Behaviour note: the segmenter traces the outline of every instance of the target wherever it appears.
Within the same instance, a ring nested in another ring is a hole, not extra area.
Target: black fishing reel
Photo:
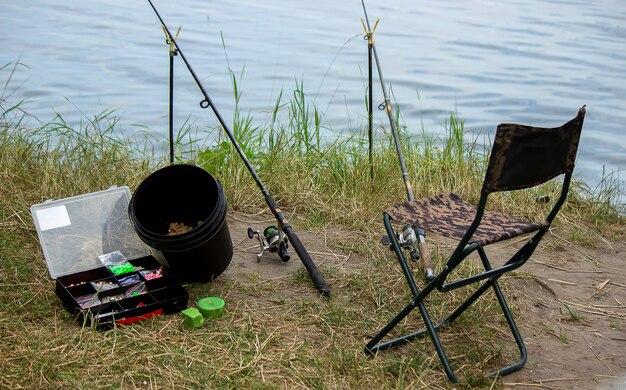
[[[262,236],[258,230],[254,230],[250,227],[248,227],[247,232],[249,238],[253,239],[255,235],[259,241],[260,251],[257,255],[257,262],[260,262],[262,256],[267,252],[278,253],[278,255],[283,262],[287,262],[290,260],[290,256],[287,251],[288,247],[288,240],[281,230],[274,226],[269,226],[264,229]]]

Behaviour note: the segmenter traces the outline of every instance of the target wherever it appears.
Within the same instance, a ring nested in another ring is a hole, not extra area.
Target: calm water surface
[[[429,133],[440,134],[451,111],[456,111],[474,134],[494,135],[496,123],[511,121],[552,127],[574,116],[578,108],[586,103],[588,108],[579,157],[578,174],[593,187],[598,183],[604,165],[607,170],[626,169],[626,0],[571,1],[537,0],[521,1],[428,1],[391,0],[367,3],[370,19],[382,18],[375,35],[385,81],[391,85],[408,128],[417,135],[422,125]],[[237,73],[243,93],[239,107],[252,113],[258,126],[264,124],[281,91],[284,102],[301,81],[310,103],[314,103],[322,110],[328,135],[357,131],[366,124],[364,100],[367,81],[367,46],[361,24],[362,10],[360,1],[310,1],[244,0],[233,2],[206,0],[154,1],[171,29],[183,25],[178,42],[223,116],[231,119],[234,103],[228,65]],[[0,3],[1,65],[18,59],[28,67],[19,67],[11,85],[21,85],[11,99],[29,99],[27,110],[42,120],[50,120],[56,111],[73,124],[109,108],[117,108],[123,130],[128,134],[146,130],[165,139],[167,132],[168,50],[158,21],[145,1],[111,0],[24,0]],[[187,117],[200,128],[216,125],[212,114],[197,107],[202,98],[182,62],[177,59],[175,86],[176,125],[181,126]],[[383,123],[386,119],[383,112],[376,112],[376,122]],[[379,85],[375,85],[375,100],[382,101]]]

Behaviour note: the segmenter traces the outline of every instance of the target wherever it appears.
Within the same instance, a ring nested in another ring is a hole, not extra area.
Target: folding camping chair
[[[397,256],[413,296],[410,302],[374,337],[366,344],[365,352],[372,353],[405,343],[428,334],[432,340],[448,378],[453,382],[457,381],[437,334],[439,329],[451,323],[467,309],[484,293],[492,287],[519,350],[520,360],[489,374],[503,376],[522,368],[527,360],[526,348],[497,281],[505,273],[521,267],[530,257],[547,231],[567,197],[585,114],[584,105],[574,119],[557,128],[543,128],[514,124],[502,124],[498,126],[479,201],[477,206],[470,205],[452,193],[444,194],[394,205],[387,208],[384,213],[384,223],[391,245]],[[392,220],[398,223],[416,225],[427,231],[460,241],[439,274],[421,290],[417,287],[391,224]],[[519,190],[536,186],[563,175],[560,195],[543,223],[536,223],[485,210],[488,196],[494,192]],[[437,324],[433,323],[424,302],[432,291],[448,292],[478,282],[482,283],[475,292],[447,317]],[[534,233],[512,257],[502,265],[493,267],[488,258],[484,246],[529,233]],[[379,342],[417,306],[425,324],[425,329],[385,342]],[[446,280],[456,267],[475,250],[479,256],[485,271],[466,277],[451,281]]]

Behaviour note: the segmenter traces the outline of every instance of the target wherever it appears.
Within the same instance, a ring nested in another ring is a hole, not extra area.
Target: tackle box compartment
[[[50,275],[56,280],[55,291],[65,307],[76,319],[80,325],[105,329],[115,325],[125,325],[158,315],[175,313],[187,308],[189,295],[185,289],[168,270],[151,253],[150,248],[141,241],[130,224],[128,216],[128,206],[131,196],[129,188],[125,186],[58,200],[48,201],[31,206],[31,212]],[[100,258],[112,253],[119,254],[124,258],[124,269],[117,269],[112,265],[105,265]]]

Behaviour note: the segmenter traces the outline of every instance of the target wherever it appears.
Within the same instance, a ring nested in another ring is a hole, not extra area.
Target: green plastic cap
[[[203,315],[195,308],[188,308],[180,312],[182,317],[183,317],[185,325],[191,328],[198,328],[202,326],[204,321]]]
[[[197,305],[199,310],[206,319],[214,318],[218,318],[223,315],[223,311],[225,304],[224,300],[218,297],[205,297],[198,300]]]

